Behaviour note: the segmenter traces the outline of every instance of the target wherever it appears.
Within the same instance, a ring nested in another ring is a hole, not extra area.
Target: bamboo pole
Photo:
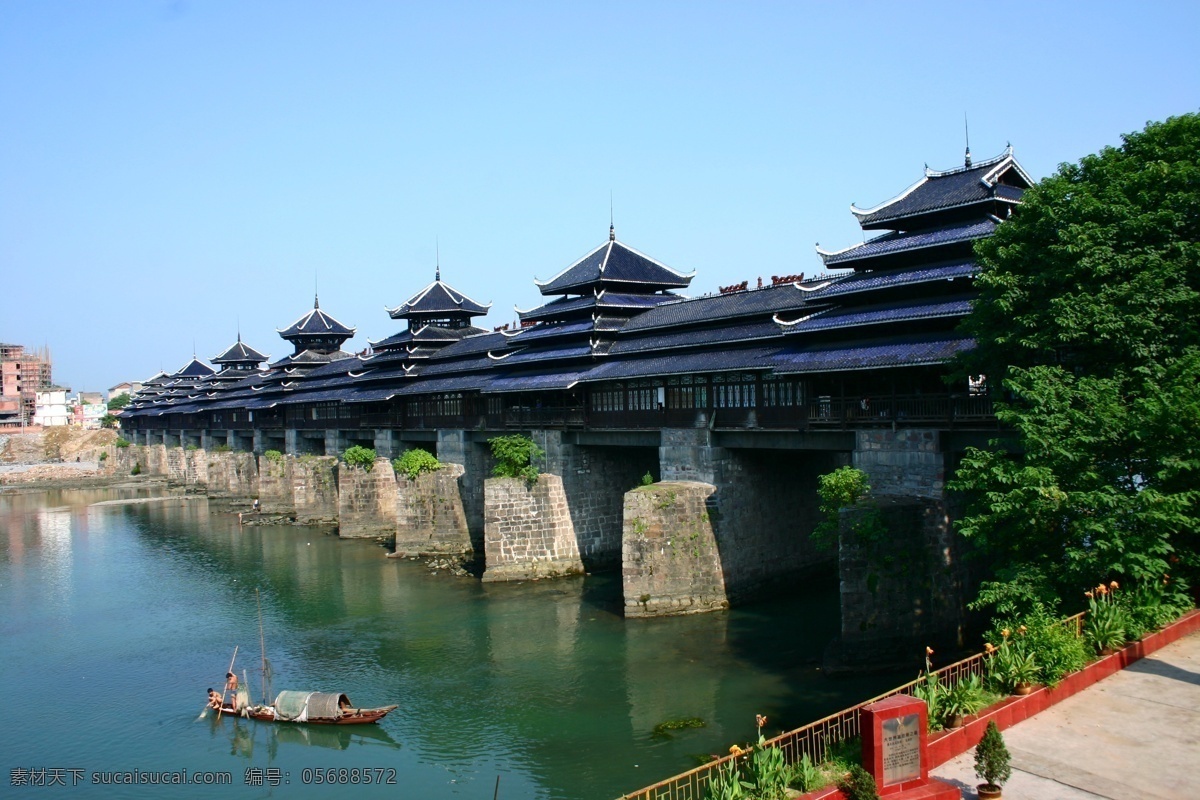
[[[221,707],[218,708],[218,720],[220,719],[225,702],[225,698],[228,688],[228,679],[226,676],[225,681],[226,681],[222,692],[222,696]],[[229,668],[227,671],[227,675],[232,672],[239,646],[235,645],[235,649],[230,664]]]

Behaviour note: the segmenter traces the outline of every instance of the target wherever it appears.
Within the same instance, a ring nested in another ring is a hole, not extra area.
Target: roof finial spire
[[[972,165],[972,161],[969,143],[969,128],[967,115],[964,111],[964,126],[966,146],[965,155],[965,167],[970,168]]]
[[[439,238],[435,236],[435,281],[440,282],[440,242]]]
[[[237,320],[237,341],[240,345],[241,342],[240,331],[240,315],[238,315]]]
[[[613,209],[613,194],[610,188],[610,220],[609,241],[615,241],[615,229]]]

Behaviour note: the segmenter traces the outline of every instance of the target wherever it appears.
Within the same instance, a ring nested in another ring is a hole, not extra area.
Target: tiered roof
[[[344,325],[320,309],[319,297],[315,296],[313,309],[298,319],[290,326],[278,332],[282,338],[292,343],[295,349],[294,353],[269,365],[274,369],[292,368],[299,369],[309,369],[317,365],[348,358],[351,354],[340,351],[342,344],[354,336],[356,329]]]
[[[595,295],[601,290],[623,291],[642,294],[676,288],[687,288],[695,273],[684,275],[616,240],[615,229],[610,226],[609,240],[593,250],[550,280],[543,282],[534,280],[542,295]]]
[[[968,150],[963,167],[942,171],[934,171],[926,167],[924,177],[894,198],[872,208],[861,209],[852,204],[851,210],[864,230],[893,229],[913,229],[927,226],[934,216],[946,222],[956,219],[985,217],[990,214],[1006,218],[1010,209],[1019,203],[1024,190],[1033,185],[1033,181],[1016,161],[1011,146],[997,157],[973,164]]]
[[[298,355],[305,350],[331,352],[340,348],[344,342],[355,334],[356,329],[344,325],[320,309],[319,297],[315,296],[313,309],[298,319],[290,326],[278,332],[281,338],[292,342],[296,349],[294,354]]]
[[[895,198],[868,210],[850,207],[865,231],[885,229],[889,232],[840,251],[817,250],[827,268],[856,270],[822,291],[830,306],[825,310],[808,315],[776,319],[791,343],[777,355],[779,373],[873,369],[944,362],[974,343],[954,331],[961,319],[970,313],[974,278],[978,271],[973,255],[974,242],[991,235],[1032,183],[1008,147],[1001,155],[975,165],[967,152],[963,167],[944,171],[925,170],[924,177]]]
[[[269,356],[263,354],[242,342],[239,333],[236,342],[220,354],[211,359],[212,363],[220,365],[223,371],[243,371],[257,369],[260,365],[268,360]]]
[[[428,318],[446,318],[455,322],[465,322],[476,316],[486,315],[491,304],[484,305],[476,302],[442,281],[440,277],[440,267],[435,273],[435,280],[403,304],[387,310],[392,319],[424,320]]]
[[[193,356],[191,361],[171,376],[175,381],[184,380],[196,380],[209,377],[215,373],[214,369]]]
[[[402,319],[408,322],[408,329],[376,342],[370,343],[373,352],[387,359],[398,357],[406,361],[427,359],[443,347],[467,336],[483,333],[483,329],[472,325],[472,318],[485,315],[491,306],[478,303],[442,281],[439,266],[435,273],[435,280],[403,304],[387,310],[391,319]]]

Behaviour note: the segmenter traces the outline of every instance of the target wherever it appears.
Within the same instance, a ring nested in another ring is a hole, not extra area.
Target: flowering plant
[[[1085,637],[1100,652],[1117,649],[1127,642],[1127,632],[1131,621],[1127,610],[1116,602],[1116,591],[1120,588],[1116,580],[1107,585],[1101,583],[1093,590],[1085,592],[1088,602],[1088,612],[1084,628]]]
[[[1001,631],[1002,642],[998,647],[989,642],[985,646],[985,658],[986,668],[989,678],[1002,689],[1007,692],[1013,692],[1018,685],[1033,683],[1038,679],[1042,671],[1031,647],[1026,626],[1018,627],[1016,637],[1008,627]]]

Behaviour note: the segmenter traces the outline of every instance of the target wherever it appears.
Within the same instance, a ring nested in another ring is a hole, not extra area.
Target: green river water
[[[897,684],[908,675],[831,680],[818,670],[820,655],[839,627],[835,584],[809,588],[791,597],[722,613],[658,620],[623,620],[618,575],[501,585],[431,573],[422,563],[389,559],[375,542],[341,540],[315,527],[238,527],[236,515],[211,513],[206,502],[94,506],[101,501],[138,496],[133,489],[0,495],[0,632],[0,668],[11,711],[0,731],[5,795],[93,797],[288,797],[493,798],[522,798],[608,800],[696,765],[695,758],[753,738],[755,713],[768,715],[768,734],[803,724]],[[360,707],[397,703],[401,707],[377,725],[334,728],[198,718],[209,686],[219,688],[236,644],[238,674],[246,670],[256,700],[261,690],[257,586],[261,591],[267,654],[274,668],[274,689],[343,691]],[[230,785],[109,785],[129,772],[228,772]],[[656,738],[655,725],[679,717],[700,717],[707,725]],[[317,784],[330,776],[349,785]]]

